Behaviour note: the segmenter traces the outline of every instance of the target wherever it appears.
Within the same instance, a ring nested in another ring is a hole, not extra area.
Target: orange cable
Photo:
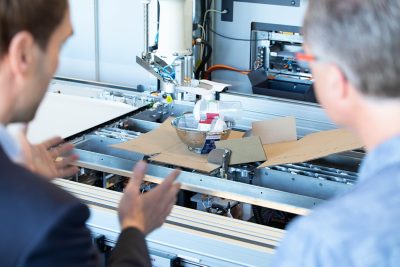
[[[252,71],[248,70],[242,70],[226,65],[220,64],[216,64],[218,65],[214,65],[208,68],[204,75],[205,80],[206,79],[209,79],[210,74],[215,71],[220,70],[224,70],[238,72],[242,74],[246,75]]]

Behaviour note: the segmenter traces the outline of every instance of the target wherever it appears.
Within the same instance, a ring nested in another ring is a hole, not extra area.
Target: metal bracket
[[[222,14],[221,16],[221,20],[224,21],[231,22],[233,21],[234,3],[235,2],[240,2],[257,3],[261,4],[278,5],[284,6],[299,7],[300,5],[300,1],[302,0],[223,0],[222,3],[221,10],[228,10],[227,14]]]

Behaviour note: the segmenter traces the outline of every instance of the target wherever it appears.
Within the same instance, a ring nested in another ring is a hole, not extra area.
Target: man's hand
[[[60,145],[64,140],[60,137],[55,137],[36,145],[31,145],[27,138],[27,128],[26,126],[19,135],[19,140],[22,152],[22,165],[31,171],[35,173],[50,179],[67,177],[76,174],[79,170],[76,166],[69,165],[78,159],[77,155],[62,156],[67,155],[74,149],[73,144],[67,143]]]
[[[173,206],[176,202],[177,197],[180,187],[180,183],[174,183],[180,172],[179,170],[174,170],[169,176],[165,178],[163,182],[148,192],[142,195],[140,194],[139,189],[145,175],[147,165],[144,161],[140,161],[135,167],[133,171],[133,175],[125,190],[124,194],[120,202],[119,209],[119,217],[122,230],[130,227],[134,227],[142,231],[146,235],[162,225],[171,211]]]

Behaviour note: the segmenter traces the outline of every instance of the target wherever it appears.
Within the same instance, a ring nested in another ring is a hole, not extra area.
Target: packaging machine
[[[283,237],[285,225],[296,216],[305,216],[317,205],[349,189],[357,179],[356,173],[363,155],[363,151],[352,151],[330,156],[310,162],[259,168],[260,162],[230,166],[227,173],[228,179],[219,178],[219,170],[207,173],[184,167],[179,180],[182,185],[177,204],[163,227],[150,235],[147,240],[154,266],[267,266],[279,241]],[[98,99],[122,103],[133,107],[131,111],[66,138],[75,144],[80,159],[77,164],[80,168],[79,175],[56,181],[58,185],[71,192],[88,204],[92,214],[88,224],[105,255],[115,244],[119,230],[117,208],[121,193],[131,173],[132,167],[138,160],[150,158],[144,154],[115,149],[111,145],[134,139],[159,127],[161,123],[171,115],[176,116],[193,109],[191,104],[177,102],[173,104],[158,103],[154,97],[118,86],[95,84],[89,82],[55,79],[50,86],[49,94],[76,95],[90,99]],[[233,93],[220,93],[220,99],[226,101],[240,101],[244,108],[244,116],[236,123],[235,130],[246,131],[254,121],[296,114],[299,138],[309,133],[335,128],[318,105],[309,103]],[[150,161],[148,172],[141,190],[146,192],[162,180],[175,166],[171,164],[162,164]]]
[[[261,8],[269,3],[280,17],[279,6],[283,5],[283,10],[299,17],[304,8],[304,1],[215,1],[222,4],[213,6],[212,1],[184,0],[160,0],[156,43],[150,47],[149,12],[150,0],[142,0],[144,11],[144,51],[135,61],[158,80],[158,95],[126,87],[64,78],[57,78],[52,81],[48,93],[60,96],[78,97],[99,105],[92,115],[103,120],[77,129],[74,133],[62,136],[75,145],[80,171],[77,175],[63,179],[58,179],[55,183],[74,194],[90,207],[91,215],[88,225],[93,233],[93,238],[106,258],[118,239],[119,227],[117,209],[120,198],[135,163],[143,159],[149,162],[148,171],[140,190],[144,193],[160,183],[171,170],[177,167],[183,168],[179,180],[182,186],[176,205],[164,225],[147,237],[153,266],[268,266],[276,248],[283,236],[286,225],[298,216],[305,216],[321,203],[349,190],[357,180],[357,171],[364,154],[362,150],[348,151],[309,161],[261,167],[262,162],[253,162],[220,167],[207,171],[183,166],[177,162],[162,163],[154,159],[152,154],[146,154],[141,151],[116,149],[115,145],[139,138],[160,128],[169,117],[192,112],[196,101],[200,98],[240,103],[243,108],[242,117],[235,121],[234,131],[249,133],[253,122],[292,116],[297,120],[297,137],[301,138],[310,134],[336,128],[316,102],[310,70],[300,65],[295,56],[302,48],[303,39],[299,25],[283,25],[281,18],[272,23],[257,19],[250,22],[248,30],[246,23],[236,21],[235,27],[226,23],[226,16],[232,21],[234,6],[236,15],[241,14],[250,20],[251,15],[247,8],[254,4]],[[249,63],[249,76],[239,76],[247,81],[239,83],[254,94],[236,93],[234,79],[214,75],[216,81],[234,84],[227,91],[218,84],[208,84],[200,78],[211,75],[206,65],[212,63],[238,65],[235,61]],[[250,40],[237,38],[213,39],[222,36],[214,30],[236,34],[239,23],[241,30],[249,32]],[[118,103],[122,111],[111,117],[102,115],[109,103]],[[222,20],[207,24],[207,17],[213,12],[221,13]],[[78,120],[82,118],[78,107],[74,111]],[[224,43],[239,39],[240,43]],[[241,52],[248,45],[248,54]],[[69,113],[64,120],[72,121]],[[211,58],[211,50],[218,53]],[[152,144],[161,140],[149,140]]]

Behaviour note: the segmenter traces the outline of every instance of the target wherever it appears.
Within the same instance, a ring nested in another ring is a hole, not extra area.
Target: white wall
[[[127,86],[135,87],[139,84],[151,84],[155,85],[155,79],[140,67],[135,61],[136,55],[140,56],[143,50],[143,6],[140,0],[70,0],[71,16],[74,29],[74,35],[67,43],[61,53],[60,66],[56,75],[96,81],[96,63],[95,42],[96,38],[95,31],[95,12],[98,12],[98,22],[99,58],[98,67],[99,74],[97,81]],[[152,30],[150,37],[150,44],[152,44],[155,37],[156,19],[156,1],[153,1],[151,7],[151,17],[153,18],[151,22]],[[95,1],[99,9],[95,9]]]
[[[109,83],[137,86],[137,84],[147,84],[151,82],[152,76],[142,68],[136,64],[136,56],[140,56],[144,48],[143,44],[144,40],[143,27],[144,27],[143,8],[141,1],[135,0],[101,0],[99,3],[99,25],[100,33],[99,37],[100,49],[100,80]],[[152,44],[155,37],[151,35],[149,43]]]
[[[74,34],[67,42],[64,47],[61,54],[59,69],[57,75],[89,80],[95,80],[95,48],[94,5],[94,0],[70,0],[71,17],[72,21]]]

